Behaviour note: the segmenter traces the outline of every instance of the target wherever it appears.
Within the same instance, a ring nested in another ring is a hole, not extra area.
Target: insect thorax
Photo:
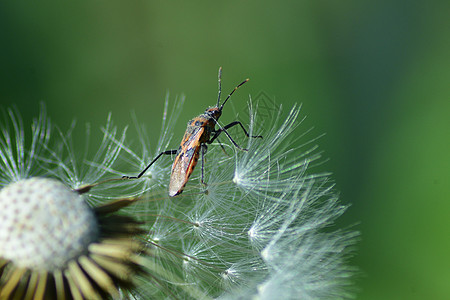
[[[204,114],[202,114],[202,115],[209,119],[212,118],[216,120],[217,121],[220,117],[222,113],[221,109],[217,107],[211,107],[207,109],[206,110]],[[211,120],[211,121],[215,123],[215,122]]]

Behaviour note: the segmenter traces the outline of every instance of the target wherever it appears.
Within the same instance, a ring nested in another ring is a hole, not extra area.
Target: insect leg
[[[206,186],[206,183],[204,181],[204,171],[205,155],[207,151],[207,145],[203,143],[202,142],[201,146],[202,165],[201,166],[201,183]]]
[[[250,136],[240,121],[235,121],[223,127],[219,128],[219,130],[215,131],[215,132],[214,136],[207,142],[209,143],[213,142],[220,134],[220,133],[224,132],[233,144],[239,149],[244,151],[248,151],[248,149],[241,148],[232,138],[228,132],[226,130],[236,125],[240,125],[242,129],[247,137],[256,138],[262,138],[262,136]]]
[[[223,130],[224,130],[228,129],[236,125],[240,125],[242,129],[247,137],[256,138],[263,138],[263,137],[259,135],[257,136],[250,136],[240,121],[235,121],[231,123],[223,127],[222,126]]]
[[[162,155],[171,155],[176,154],[178,150],[167,150],[162,152],[151,161],[147,167],[136,176],[127,176],[125,175],[121,177],[124,179],[137,179],[141,177],[142,177],[152,164],[158,160]]]
[[[220,146],[222,150],[225,154],[225,155],[229,156],[226,151],[225,148],[218,138],[216,138],[218,143],[219,143]]]

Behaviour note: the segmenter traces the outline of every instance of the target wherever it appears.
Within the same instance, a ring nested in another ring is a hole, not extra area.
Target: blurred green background
[[[315,127],[313,135],[328,134],[318,141],[329,161],[323,168],[333,172],[343,203],[353,203],[348,212],[338,223],[341,227],[360,222],[357,228],[363,232],[357,255],[352,262],[361,268],[363,274],[358,280],[358,299],[450,299],[450,63],[450,1],[343,1],[232,1],[214,2],[160,1],[92,1],[66,2],[46,1],[22,3],[9,1],[0,3],[0,101],[3,108],[16,104],[25,120],[37,115],[40,101],[45,101],[51,119],[65,129],[75,117],[80,123],[90,122],[94,130],[105,123],[108,112],[112,111],[115,122],[122,126],[130,123],[130,111],[135,110],[139,120],[145,123],[149,131],[159,132],[165,94],[170,91],[172,100],[183,92],[187,98],[174,140],[180,140],[186,121],[216,102],[218,66],[223,66],[223,89],[226,94],[242,79],[252,79],[233,96],[230,107],[236,106],[262,91],[287,108],[296,102],[303,103],[303,113],[308,116],[302,128]],[[233,109],[224,112],[223,123],[233,120]]]

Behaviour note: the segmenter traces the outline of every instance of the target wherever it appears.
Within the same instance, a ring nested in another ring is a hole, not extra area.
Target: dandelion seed
[[[49,121],[46,118],[45,109],[42,104],[40,118],[33,120],[32,125],[30,147],[26,149],[25,140],[25,134],[21,117],[15,110],[9,109],[5,112],[3,111],[4,122],[0,122],[0,173],[0,186],[4,186],[8,184],[28,177],[38,172],[37,159],[49,142],[51,129]]]

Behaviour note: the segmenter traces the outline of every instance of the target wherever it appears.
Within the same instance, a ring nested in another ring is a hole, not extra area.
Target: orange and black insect
[[[169,196],[172,197],[182,193],[187,182],[194,169],[197,164],[200,152],[202,156],[201,180],[204,185],[204,157],[207,151],[207,144],[210,144],[219,137],[222,132],[226,134],[235,147],[241,150],[247,151],[247,149],[243,149],[235,142],[226,130],[236,125],[240,125],[246,136],[254,138],[262,138],[262,136],[250,136],[240,121],[235,121],[223,127],[218,124],[218,120],[221,116],[224,105],[234,92],[250,79],[246,79],[234,88],[221,105],[220,103],[221,93],[221,78],[222,68],[219,68],[218,78],[219,88],[217,105],[209,108],[202,114],[189,121],[180,145],[177,150],[167,150],[161,153],[153,159],[145,169],[135,177],[124,176],[124,178],[133,179],[142,177],[152,164],[163,155],[176,155],[172,168],[169,186]],[[216,131],[216,123],[219,127]]]

